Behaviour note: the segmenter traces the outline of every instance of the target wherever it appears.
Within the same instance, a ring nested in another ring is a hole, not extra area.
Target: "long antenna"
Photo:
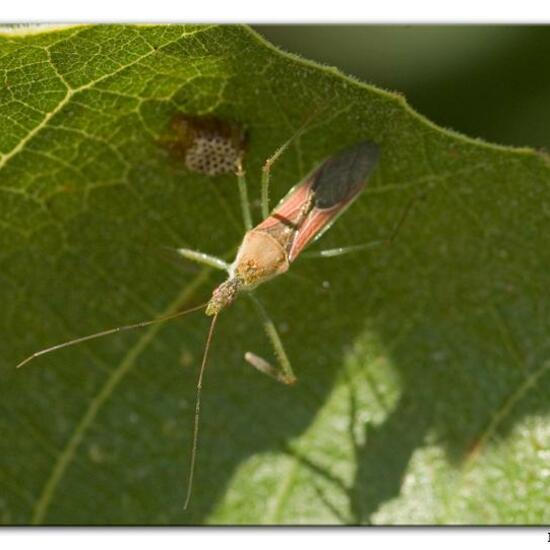
[[[202,362],[198,379],[197,386],[194,423],[192,446],[188,482],[186,498],[184,505],[184,510],[187,510],[191,498],[194,476],[197,451],[198,434],[200,413],[201,393],[204,374],[206,367],[208,354],[218,314],[215,314],[212,318],[203,356]]]
[[[406,219],[415,202],[419,199],[424,199],[424,194],[419,196],[414,196],[410,199],[392,233],[386,242],[390,245],[392,244]]]
[[[98,338],[119,332],[147,326],[159,322],[170,320],[204,308],[208,304],[204,302],[204,304],[168,315],[145,321],[133,324],[117,327],[74,339],[69,341],[46,348],[32,354],[17,365],[16,368],[20,368],[35,358],[59,349],[71,346],[86,341]]]

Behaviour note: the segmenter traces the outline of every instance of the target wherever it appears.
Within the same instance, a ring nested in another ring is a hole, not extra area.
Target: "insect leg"
[[[273,155],[266,160],[262,169],[261,184],[261,204],[262,218],[265,219],[269,216],[270,211],[269,202],[269,193],[270,173],[272,166],[275,162],[288,147],[292,141],[298,134],[294,134],[290,139],[277,149]]]
[[[379,240],[357,245],[353,245],[344,247],[340,247],[332,249],[327,249],[319,251],[306,252],[301,255],[307,258],[323,258],[334,257],[378,246],[382,244],[385,244],[389,241],[385,240]]]
[[[335,248],[318,251],[307,252],[303,254],[304,257],[313,258],[334,257],[382,245],[391,245],[397,236],[415,201],[424,196],[417,197],[415,196],[409,201],[391,234],[388,238],[361,244]]]
[[[272,156],[265,161],[262,171],[261,184],[261,200],[262,218],[264,219],[268,217],[270,212],[269,201],[269,193],[270,173],[273,165],[283,153],[306,129],[312,120],[323,108],[319,109],[310,114],[303,123],[293,135],[274,152]]]
[[[268,315],[264,307],[258,299],[250,292],[248,295],[254,304],[262,320],[266,332],[273,347],[279,365],[279,369],[274,367],[264,359],[251,352],[245,352],[245,360],[250,364],[261,372],[285,384],[292,384],[296,382],[296,378],[294,374],[289,360],[275,325]]]
[[[231,265],[221,259],[211,255],[190,249],[180,248],[175,250],[177,253],[187,259],[203,265],[206,265],[218,269],[228,271],[230,266]]]
[[[245,230],[249,231],[253,226],[249,199],[248,194],[245,176],[245,172],[242,166],[242,162],[239,160],[236,173],[238,179],[238,183],[241,205],[243,220],[245,226]]]

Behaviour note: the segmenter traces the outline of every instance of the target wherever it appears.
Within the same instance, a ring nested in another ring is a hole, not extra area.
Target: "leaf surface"
[[[550,215],[550,163],[542,153],[487,144],[438,128],[411,110],[402,97],[350,79],[333,70],[276,51],[246,27],[113,25],[3,32],[0,37],[0,305],[0,404],[0,522],[5,523],[87,524],[512,523],[548,523],[549,435],[547,385],[550,380],[550,328],[548,220]],[[191,173],[161,143],[176,113],[213,114],[246,127],[249,141],[245,162],[255,218],[259,222],[259,182],[262,163],[318,109],[322,109],[273,168],[272,203],[329,154],[366,138],[376,142],[383,153],[371,185],[312,250],[358,244],[388,238],[412,199],[412,207],[393,244],[335,258],[298,260],[290,272],[257,291],[281,331],[300,383],[283,388],[249,368],[242,359],[247,349],[269,357],[269,346],[253,308],[242,299],[221,316],[206,375],[196,481],[190,511],[183,513],[197,372],[209,321],[201,314],[46,355],[18,372],[13,367],[29,353],[68,339],[204,302],[222,274],[183,263],[178,267],[158,259],[156,247],[190,247],[230,259],[243,234],[236,178],[230,175],[213,178]]]

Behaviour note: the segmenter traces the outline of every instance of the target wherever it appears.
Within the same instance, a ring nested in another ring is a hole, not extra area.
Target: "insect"
[[[170,124],[171,134],[160,141],[177,156],[182,158],[184,163],[188,170],[209,176],[216,176],[228,173],[234,173],[243,156],[246,142],[246,133],[236,122],[223,120],[213,116],[200,116],[178,113],[172,117]]]
[[[253,352],[245,352],[245,360],[258,370],[285,384],[292,384],[297,380],[275,325],[254,292],[256,287],[285,272],[311,242],[320,237],[359,195],[366,186],[378,160],[379,149],[372,141],[363,141],[338,152],[323,162],[290,191],[270,214],[269,205],[270,168],[295,137],[298,132],[266,161],[261,177],[262,221],[253,227],[245,175],[240,161],[237,166],[237,177],[243,218],[246,231],[234,261],[230,264],[219,258],[191,249],[177,249],[178,254],[184,258],[227,272],[228,278],[215,288],[209,301],[205,304],[160,318],[107,330],[79,338],[38,351],[20,363],[19,368],[40,355],[88,340],[174,318],[202,309],[212,318],[205,346],[198,378],[188,486],[184,508],[188,506],[191,496],[196,461],[202,385],[209,351],[218,315],[241,294],[248,296],[254,303],[273,348],[278,362],[277,368]],[[374,243],[369,243],[318,252],[318,256],[335,256],[367,247]],[[394,231],[394,236],[404,216]]]

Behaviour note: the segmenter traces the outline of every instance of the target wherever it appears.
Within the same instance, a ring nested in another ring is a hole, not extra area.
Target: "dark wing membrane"
[[[331,157],[323,163],[315,174],[312,189],[315,193],[314,206],[319,209],[329,209],[349,200],[361,190],[375,167],[379,156],[379,150],[376,144],[368,141],[364,141],[342,151]]]
[[[369,177],[376,165],[378,154],[378,149],[376,145],[370,142],[362,142],[353,147],[340,152],[323,163],[317,171],[312,175],[311,190],[313,194],[313,207],[302,224],[297,230],[289,252],[289,261],[294,261],[305,247],[325,230],[336,218],[359,194],[367,183]]]

